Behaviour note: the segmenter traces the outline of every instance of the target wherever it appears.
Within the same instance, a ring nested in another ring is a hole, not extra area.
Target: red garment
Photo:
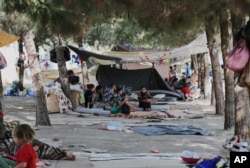
[[[192,93],[191,92],[189,88],[190,87],[183,87],[182,90],[181,90],[184,95]]]
[[[25,144],[25,145],[19,148],[17,152],[16,159],[16,164],[18,164],[22,162],[26,162],[27,163],[27,167],[25,168],[36,168],[36,161],[37,157],[35,152],[31,144]]]

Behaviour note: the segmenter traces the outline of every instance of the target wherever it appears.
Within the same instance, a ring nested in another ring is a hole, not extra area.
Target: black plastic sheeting
[[[148,136],[163,135],[199,135],[208,136],[212,136],[212,135],[209,131],[191,126],[183,126],[165,125],[150,125],[146,126],[133,126],[131,127],[134,132]]]
[[[108,56],[92,52],[82,49],[80,49],[76,47],[69,45],[68,46],[69,48],[77,54],[80,58],[81,59],[84,61],[88,61],[90,57],[92,57],[105,60],[109,60],[113,61],[118,64],[120,64],[120,63],[122,59],[120,58],[115,57],[111,56]]]
[[[129,87],[133,91],[138,91],[142,85],[146,86],[147,90],[160,90],[169,91],[168,96],[175,97],[182,100],[184,99],[183,95],[175,90],[171,87],[170,87],[168,83],[165,82],[155,68],[142,69],[130,70],[126,70],[114,68],[110,67],[111,66],[100,65],[98,69],[96,74],[96,78],[99,84],[105,87],[112,83],[116,84],[118,86],[124,86],[125,88]]]

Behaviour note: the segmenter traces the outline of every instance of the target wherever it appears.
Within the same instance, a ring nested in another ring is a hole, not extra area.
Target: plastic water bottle
[[[121,123],[122,122],[116,121],[107,121],[105,125],[106,125],[107,130],[116,131],[121,132],[123,127]]]

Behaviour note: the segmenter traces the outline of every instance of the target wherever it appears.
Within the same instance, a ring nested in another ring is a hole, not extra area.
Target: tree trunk
[[[209,58],[207,53],[203,53],[202,56],[204,59],[203,58],[204,68],[204,78],[203,83],[204,89],[203,87],[204,91],[204,98],[206,99],[210,99],[211,97],[211,83],[209,75]]]
[[[203,90],[203,72],[202,74],[203,70],[203,59],[200,54],[197,54],[197,58],[198,68],[198,80],[199,78],[198,83],[198,88],[202,88],[200,89]]]
[[[191,63],[193,70],[193,74],[198,74],[198,67],[197,56],[199,55],[195,54],[197,55],[191,55]]]
[[[210,105],[213,106],[215,105],[215,98],[214,87],[214,83],[212,79],[211,81],[211,87],[212,85],[211,90],[211,100]]]
[[[242,139],[248,140],[248,123],[249,125],[248,118],[248,113],[245,112],[248,111],[249,111],[249,92],[250,90],[248,88],[244,88],[240,87],[237,85],[235,88],[235,92],[237,96],[236,95],[235,102],[236,106],[235,123],[235,135],[240,135]]]
[[[66,62],[64,56],[64,47],[62,46],[62,42],[61,37],[57,36],[56,39],[55,43],[56,45],[56,52],[58,68],[60,81],[61,81],[61,86],[63,93],[64,91],[65,96],[71,100],[70,91],[70,87],[68,81],[67,71]]]
[[[31,70],[32,80],[33,85],[35,94],[36,108],[36,125],[51,125],[50,122],[49,115],[48,117],[48,112],[45,99],[44,88],[42,83],[43,79],[41,72],[41,70],[37,55],[35,46],[34,41],[34,36],[32,32],[33,31],[29,31],[24,34],[24,42],[28,57],[30,69]]]
[[[24,58],[23,45],[23,36],[21,33],[21,37],[18,42],[19,44],[19,58],[20,62],[18,63],[20,63],[19,70],[19,90],[22,91],[23,91],[24,87],[23,86],[24,75],[24,71],[25,67],[24,68],[24,63],[23,56]]]
[[[219,62],[218,52],[216,48],[216,41],[214,37],[215,37],[215,29],[210,23],[206,24],[206,33],[208,42],[208,46],[211,60],[213,77],[214,87],[216,103],[216,114],[219,115],[223,114],[224,112],[224,101],[223,90],[222,86],[221,73],[220,69],[221,69]]]
[[[4,116],[3,111],[2,105],[3,95],[3,89],[2,80],[1,69],[0,72],[0,138],[4,137],[4,131],[3,118],[3,114]]]
[[[234,125],[235,103],[234,98],[234,73],[225,66],[224,66],[225,90],[225,114],[224,129],[229,129],[233,127]],[[232,29],[229,10],[225,9],[222,9],[220,15],[219,19],[220,25],[221,43],[221,47],[224,65],[226,64],[225,63],[229,53],[232,47]]]

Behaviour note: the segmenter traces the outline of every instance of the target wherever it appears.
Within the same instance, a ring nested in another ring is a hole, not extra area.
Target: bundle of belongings
[[[55,95],[58,101],[58,105],[60,113],[65,113],[63,112],[71,111],[72,108],[72,104],[70,100],[66,97],[61,88],[61,84],[58,82],[53,83],[55,82],[52,83],[44,87],[44,89],[46,100],[49,96],[54,95]],[[49,110],[48,104],[47,103],[48,112]]]

